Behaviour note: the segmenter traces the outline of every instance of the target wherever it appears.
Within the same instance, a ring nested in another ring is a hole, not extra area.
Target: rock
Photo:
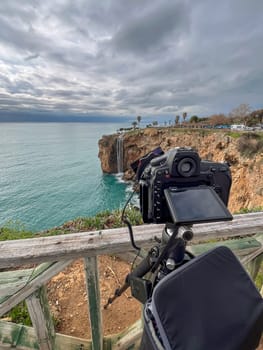
[[[146,128],[144,132],[144,136],[155,137],[158,135],[158,129],[156,128]]]
[[[117,157],[116,152],[116,145],[117,135],[106,135],[108,136],[103,136],[99,141],[99,153],[98,155],[100,159],[101,163],[101,167],[104,173],[117,173],[117,165],[116,161]]]
[[[263,202],[263,154],[259,152],[250,158],[246,157],[239,152],[238,145],[238,139],[231,138],[225,131],[212,133],[201,130],[184,131],[180,129],[172,128],[148,128],[123,134],[123,161],[124,179],[129,180],[134,179],[134,173],[129,165],[160,145],[165,151],[174,147],[190,146],[196,149],[202,159],[212,160],[216,162],[226,161],[231,165],[232,179],[232,185],[229,206],[231,211],[236,211],[247,205],[251,207],[262,206]],[[116,145],[119,134],[103,136],[99,143],[99,156],[101,163],[102,171],[106,173],[117,173],[117,150]]]

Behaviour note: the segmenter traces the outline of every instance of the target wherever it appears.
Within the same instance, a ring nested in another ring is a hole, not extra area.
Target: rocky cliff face
[[[223,132],[214,132],[203,130],[191,130],[168,128],[150,128],[127,133],[120,136],[116,134],[112,135],[103,136],[99,143],[99,157],[101,161],[102,171],[108,173],[117,173],[117,141],[118,137],[122,137],[123,145],[123,170],[125,171],[124,178],[129,179],[133,178],[133,173],[130,168],[130,164],[158,146],[161,146],[164,151],[180,146],[180,147],[187,146],[194,147],[199,153],[202,159],[211,160],[218,162],[226,161],[231,165],[232,179],[232,184],[229,207],[232,212],[245,208],[250,209],[257,206],[263,206],[263,157],[262,148],[256,148],[253,137],[249,141],[253,150],[250,152],[241,152],[240,139],[234,138]]]

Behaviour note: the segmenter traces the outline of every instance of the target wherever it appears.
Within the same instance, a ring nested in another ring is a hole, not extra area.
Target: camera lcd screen
[[[211,187],[201,186],[203,187],[181,188],[169,188],[164,190],[166,200],[174,223],[197,223],[221,221],[232,220],[232,216],[223,202]]]

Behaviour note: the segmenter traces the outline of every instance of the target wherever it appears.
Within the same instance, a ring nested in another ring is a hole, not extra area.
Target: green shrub
[[[34,237],[34,233],[25,229],[25,227],[21,222],[17,221],[9,221],[5,223],[3,227],[0,227],[0,241],[7,240],[22,239],[27,238]]]
[[[32,326],[32,323],[27,309],[25,301],[23,301],[23,302],[14,307],[11,311],[3,316],[3,317],[7,317],[10,318],[10,321],[18,324],[22,324],[28,326]]]
[[[228,131],[226,135],[231,137],[235,139],[236,139],[240,138],[243,134],[241,132],[233,131]]]
[[[256,212],[260,212],[262,211],[263,213],[263,206],[257,206],[259,207],[255,207],[251,209],[246,208],[242,208],[236,213],[234,214],[244,214]]]
[[[44,231],[41,235],[56,235],[69,233],[99,230],[114,228],[116,228],[126,225],[121,221],[122,211],[123,210],[119,209],[111,212],[109,210],[99,213],[94,216],[90,217],[80,217],[66,223],[59,227]],[[128,206],[125,212],[126,217],[129,219],[132,225],[139,225],[143,223],[141,215],[139,210],[132,206]]]

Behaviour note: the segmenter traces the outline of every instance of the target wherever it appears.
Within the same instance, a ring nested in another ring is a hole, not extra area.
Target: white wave
[[[118,182],[122,183],[126,183],[127,182],[123,180],[123,173],[116,173],[118,174],[114,174],[114,175]]]

